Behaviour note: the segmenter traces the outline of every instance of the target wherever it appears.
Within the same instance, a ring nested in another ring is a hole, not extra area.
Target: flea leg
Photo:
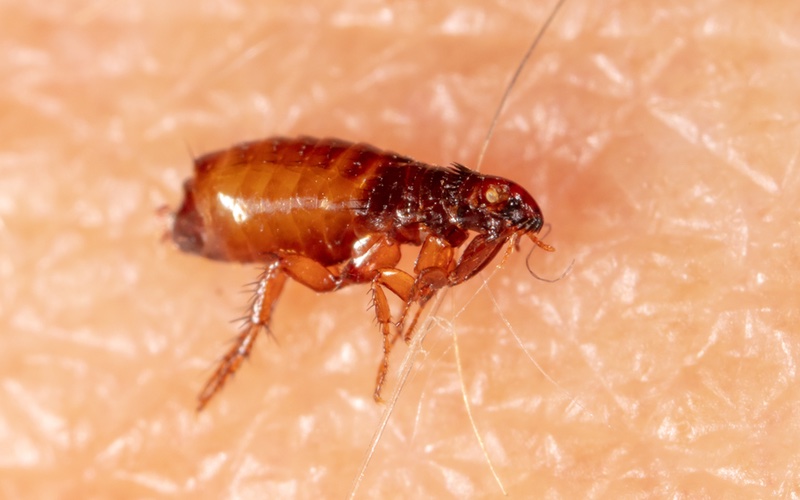
[[[448,285],[448,275],[454,268],[454,249],[446,240],[430,235],[423,243],[415,264],[416,276],[412,290],[406,300],[398,324],[399,331],[403,336],[405,342],[409,343],[417,324],[419,318],[426,304],[436,293],[440,289]],[[410,325],[406,328],[404,323],[411,308],[414,304],[418,306]]]
[[[427,304],[441,288],[448,286],[448,280],[447,273],[443,270],[439,268],[428,268],[420,272],[416,278],[410,299],[406,303],[399,321],[399,330],[403,335],[404,341],[408,344],[412,337],[422,312]],[[417,304],[417,309],[413,316],[410,324],[405,328],[404,323],[409,310],[413,304]]]
[[[332,291],[352,283],[360,283],[371,281],[372,297],[372,304],[375,309],[376,318],[383,336],[383,359],[378,372],[374,397],[377,402],[381,401],[380,392],[388,370],[389,355],[398,336],[391,334],[391,315],[384,289],[388,289],[405,301],[410,297],[415,280],[412,276],[394,267],[400,256],[398,246],[387,240],[381,239],[371,246],[363,259],[354,259],[343,266],[338,277],[315,261],[304,257],[295,255],[282,257],[282,265],[287,274],[297,281],[318,292]]]
[[[241,334],[236,338],[232,347],[221,360],[215,372],[207,382],[198,397],[197,411],[201,411],[215,394],[221,389],[229,377],[234,374],[249,355],[255,340],[262,328],[268,329],[272,311],[285,283],[287,277],[283,270],[281,260],[276,257],[274,261],[269,264],[259,279],[255,295],[251,304],[249,314]]]
[[[288,277],[289,277],[318,292],[332,291],[340,285],[338,277],[317,262],[302,256],[291,255],[280,257],[275,255],[272,262],[268,264],[260,279],[242,332],[236,339],[233,346],[221,360],[216,371],[208,381],[198,397],[198,411],[202,410],[213,396],[221,389],[229,377],[235,373],[250,353],[256,338],[262,329],[269,331],[269,324],[273,309]]]
[[[372,283],[373,299],[376,315],[383,337],[383,359],[377,374],[374,398],[377,402],[381,402],[381,389],[387,375],[391,350],[401,335],[408,344],[410,340],[419,317],[424,307],[440,288],[448,285],[448,273],[454,268],[453,259],[453,249],[446,241],[430,236],[423,244],[415,266],[416,277],[393,267],[379,270]],[[404,307],[397,324],[397,331],[393,336],[390,331],[391,319],[387,298],[383,288],[388,288],[404,302]],[[408,329],[404,329],[404,322],[409,310],[416,303],[418,308]]]
[[[391,335],[390,329],[391,321],[390,311],[386,297],[382,287],[373,282],[372,291],[372,299],[375,310],[377,320],[383,336],[383,360],[379,367],[373,396],[375,401],[379,403],[383,402],[380,393],[388,371],[389,363],[389,358],[394,342],[390,339]]]
[[[455,286],[466,281],[486,266],[491,261],[506,242],[508,238],[500,238],[489,240],[479,234],[471,241],[456,264],[454,256],[454,249],[444,240],[434,237],[429,237],[424,243],[420,251],[415,268],[417,275],[412,292],[407,299],[398,324],[407,344],[413,335],[422,311],[429,300],[442,288]],[[405,328],[404,323],[410,309],[415,303],[418,307],[409,325]]]
[[[410,297],[414,282],[414,277],[398,269],[390,268],[379,271],[371,285],[373,306],[375,310],[376,318],[383,336],[383,359],[377,374],[374,398],[376,402],[383,402],[380,393],[388,371],[390,353],[397,339],[400,334],[391,335],[391,317],[390,310],[384,289],[387,288],[404,300]]]
[[[483,269],[488,263],[492,261],[501,248],[509,241],[509,237],[502,237],[491,240],[482,235],[477,235],[470,243],[462,254],[456,266],[450,273],[448,278],[449,286],[455,286],[469,279]]]

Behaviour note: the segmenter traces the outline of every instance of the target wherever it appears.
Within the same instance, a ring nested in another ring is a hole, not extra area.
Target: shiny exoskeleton
[[[355,144],[335,139],[273,137],[265,140],[239,144],[229,149],[207,154],[195,160],[195,176],[184,183],[185,199],[175,215],[172,238],[182,250],[218,260],[260,263],[264,268],[242,332],[198,397],[200,410],[246,359],[259,332],[269,327],[271,313],[288,276],[317,292],[329,292],[357,282],[371,284],[372,300],[383,337],[384,356],[377,378],[374,396],[377,401],[387,372],[390,351],[399,336],[410,339],[422,308],[440,289],[462,283],[484,268],[507,243],[512,246],[525,234],[543,249],[553,250],[535,237],[543,225],[542,213],[532,196],[515,182],[477,173],[457,164],[447,167],[432,166],[364,144]],[[412,274],[397,268],[403,244],[421,246]],[[393,323],[385,291],[390,290],[405,303],[401,314]],[[409,326],[404,325],[407,313],[413,305],[419,306]],[[459,257],[455,250],[466,244]]]

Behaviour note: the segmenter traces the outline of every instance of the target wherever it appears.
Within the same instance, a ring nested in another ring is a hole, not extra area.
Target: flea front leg
[[[433,236],[428,237],[422,247],[415,268],[417,274],[412,291],[407,298],[398,324],[407,344],[413,335],[420,316],[425,306],[435,295],[442,288],[455,286],[464,282],[481,270],[492,260],[508,239],[504,237],[490,240],[479,234],[470,243],[456,264],[453,247],[444,240]],[[408,327],[404,325],[407,314],[415,303],[418,307]]]
[[[198,397],[197,411],[201,411],[215,394],[221,389],[229,377],[234,374],[249,355],[255,340],[262,328],[268,330],[270,318],[275,304],[283,288],[287,277],[283,269],[280,258],[276,256],[274,260],[268,264],[265,270],[259,279],[253,299],[241,333],[235,340],[233,345],[220,361],[215,372],[207,382]]]

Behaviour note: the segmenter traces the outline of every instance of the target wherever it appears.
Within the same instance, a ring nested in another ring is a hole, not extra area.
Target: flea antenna
[[[510,94],[518,79],[518,78],[547,29],[566,0],[559,0],[542,26],[524,56],[513,75],[502,96],[499,104],[493,117],[479,155],[475,170],[480,171],[488,146],[501,114],[504,110]]]

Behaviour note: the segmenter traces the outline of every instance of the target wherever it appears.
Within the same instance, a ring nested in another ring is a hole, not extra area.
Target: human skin
[[[354,0],[327,3],[75,2],[44,7],[28,2],[0,6],[2,101],[0,152],[0,450],[0,492],[4,498],[341,497],[349,494],[385,407],[371,400],[382,345],[364,285],[321,296],[290,282],[277,305],[270,338],[259,338],[250,361],[201,414],[194,413],[195,397],[227,346],[249,297],[239,292],[258,275],[258,267],[209,261],[181,253],[161,238],[168,221],[157,208],[177,205],[194,155],[272,134],[328,136],[368,142],[436,165],[456,161],[475,167],[482,140],[511,74],[553,2],[369,2]],[[538,277],[557,278],[574,261],[569,272],[555,284],[536,279],[526,268],[529,240],[492,275],[492,269],[447,294],[412,372],[356,493],[361,497],[500,496],[501,490],[479,445],[481,438],[501,484],[511,496],[586,498],[631,496],[784,497],[800,492],[800,420],[797,247],[800,129],[800,4],[728,1],[595,2],[569,1],[535,52],[499,121],[481,171],[514,179],[530,191],[542,207],[555,253],[534,252],[528,261]],[[398,345],[387,383],[387,396],[396,386],[404,346]]]

